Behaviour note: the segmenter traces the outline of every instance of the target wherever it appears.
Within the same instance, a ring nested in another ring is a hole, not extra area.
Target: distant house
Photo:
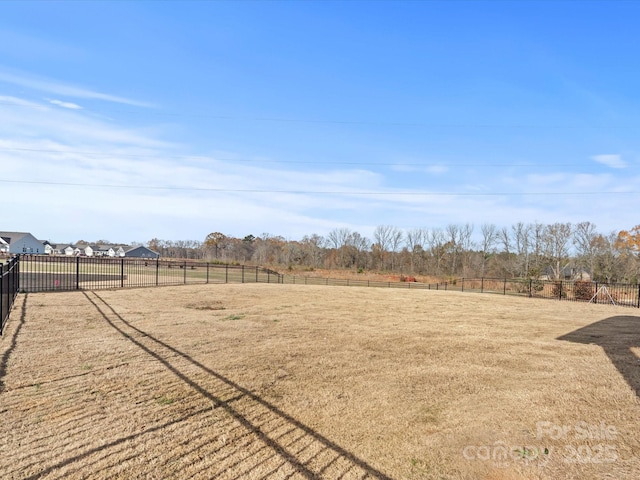
[[[53,243],[46,240],[42,242],[44,249],[44,253],[50,255],[73,255],[73,247],[70,245],[65,243],[59,244]]]
[[[44,253],[48,255],[52,255],[59,254],[58,246],[46,240],[41,242],[43,245],[44,249]]]
[[[8,245],[8,250],[4,253],[15,254],[45,254],[45,247],[38,239],[31,234],[26,232],[0,232],[0,237],[2,240],[3,251]]]
[[[109,244],[89,244],[83,243],[75,245],[63,243],[61,244],[55,244],[48,241],[43,241],[42,244],[44,248],[44,253],[51,255],[82,256],[93,257],[125,257],[125,249],[129,248],[128,246]],[[0,244],[0,254],[2,251],[2,244]]]
[[[155,259],[159,258],[159,254],[155,252],[144,246],[138,246],[130,249],[124,252],[124,257],[141,258],[148,258]]]
[[[0,238],[0,254],[5,254],[9,252],[10,247],[8,243],[1,237]]]
[[[94,252],[94,256],[122,257],[125,256],[125,249],[122,245],[108,244],[101,244],[93,247]]]
[[[93,247],[94,255],[94,256],[99,257],[113,257],[115,256],[115,252],[112,247],[111,247],[107,245],[97,245]]]
[[[591,281],[591,274],[586,270],[582,268],[571,265],[565,265],[560,271],[559,278],[557,278],[555,273],[552,268],[546,268],[541,278],[540,276],[541,280],[553,280],[576,281]]]

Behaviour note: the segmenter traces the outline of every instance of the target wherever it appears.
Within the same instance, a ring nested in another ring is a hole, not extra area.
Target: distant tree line
[[[336,228],[324,236],[316,234],[306,235],[300,240],[291,240],[265,233],[258,237],[250,235],[238,239],[219,232],[210,233],[203,241],[189,240],[168,241],[154,238],[146,245],[165,257],[206,260],[228,263],[251,263],[279,268],[300,269],[346,269],[358,271],[377,271],[411,275],[427,275],[445,278],[449,277],[570,278],[581,278],[604,282],[626,282],[637,283],[640,276],[640,224],[631,229],[606,234],[598,232],[595,225],[589,222],[544,224],[519,222],[508,227],[484,224],[477,228],[470,224],[450,224],[443,228],[416,228],[405,230],[389,225],[376,226],[371,240],[348,228]]]

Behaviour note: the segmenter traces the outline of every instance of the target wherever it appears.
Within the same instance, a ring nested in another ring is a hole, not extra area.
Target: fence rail
[[[137,287],[168,285],[216,283],[273,283],[342,286],[352,286],[444,290],[513,295],[539,298],[600,303],[614,303],[618,305],[640,308],[640,285],[628,284],[608,284],[592,282],[537,280],[533,279],[476,278],[459,278],[447,282],[427,283],[328,278],[282,274],[262,267],[254,266],[217,264],[205,262],[150,259],[87,257],[69,257],[34,255],[20,255],[19,283],[21,290],[26,292]]]
[[[593,282],[554,281],[530,279],[462,278],[446,282],[427,284],[427,283],[324,278],[320,277],[286,275],[258,266],[215,264],[206,262],[124,258],[68,257],[37,255],[21,255],[10,259],[0,267],[0,335],[4,327],[18,291],[29,292],[85,290],[189,284],[226,283],[271,283],[340,286],[350,286],[440,290],[501,294],[539,298],[612,304],[640,308],[640,284],[608,284]]]
[[[630,307],[640,308],[640,284],[625,284],[584,281],[564,281],[525,279],[471,278],[462,278],[450,283],[448,289],[468,292],[489,293],[523,296],[532,298],[555,299],[565,301],[572,301],[613,304]]]
[[[60,291],[77,290],[92,290],[116,288],[162,286],[188,284],[223,283],[280,283],[281,277],[278,273],[265,268],[240,265],[224,265],[193,261],[178,261],[151,259],[88,257],[66,257],[35,255],[20,255],[20,290],[26,292]]]
[[[5,263],[0,264],[0,335],[3,333],[4,327],[11,311],[15,299],[20,288],[19,280],[20,280],[19,274],[20,264],[17,257],[13,257]]]

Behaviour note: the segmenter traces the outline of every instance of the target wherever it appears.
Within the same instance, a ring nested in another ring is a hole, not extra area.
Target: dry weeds
[[[210,285],[89,292],[21,294],[0,344],[0,478],[261,478],[558,479],[633,479],[640,473],[640,371],[640,318],[634,309],[442,291],[253,284],[249,285]]]

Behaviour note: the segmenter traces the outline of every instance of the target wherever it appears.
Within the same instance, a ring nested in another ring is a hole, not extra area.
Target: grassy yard
[[[441,291],[260,284],[220,284],[90,292],[20,294],[0,345],[0,478],[239,478],[544,479],[635,479],[640,469],[640,316],[637,310],[610,306]]]

